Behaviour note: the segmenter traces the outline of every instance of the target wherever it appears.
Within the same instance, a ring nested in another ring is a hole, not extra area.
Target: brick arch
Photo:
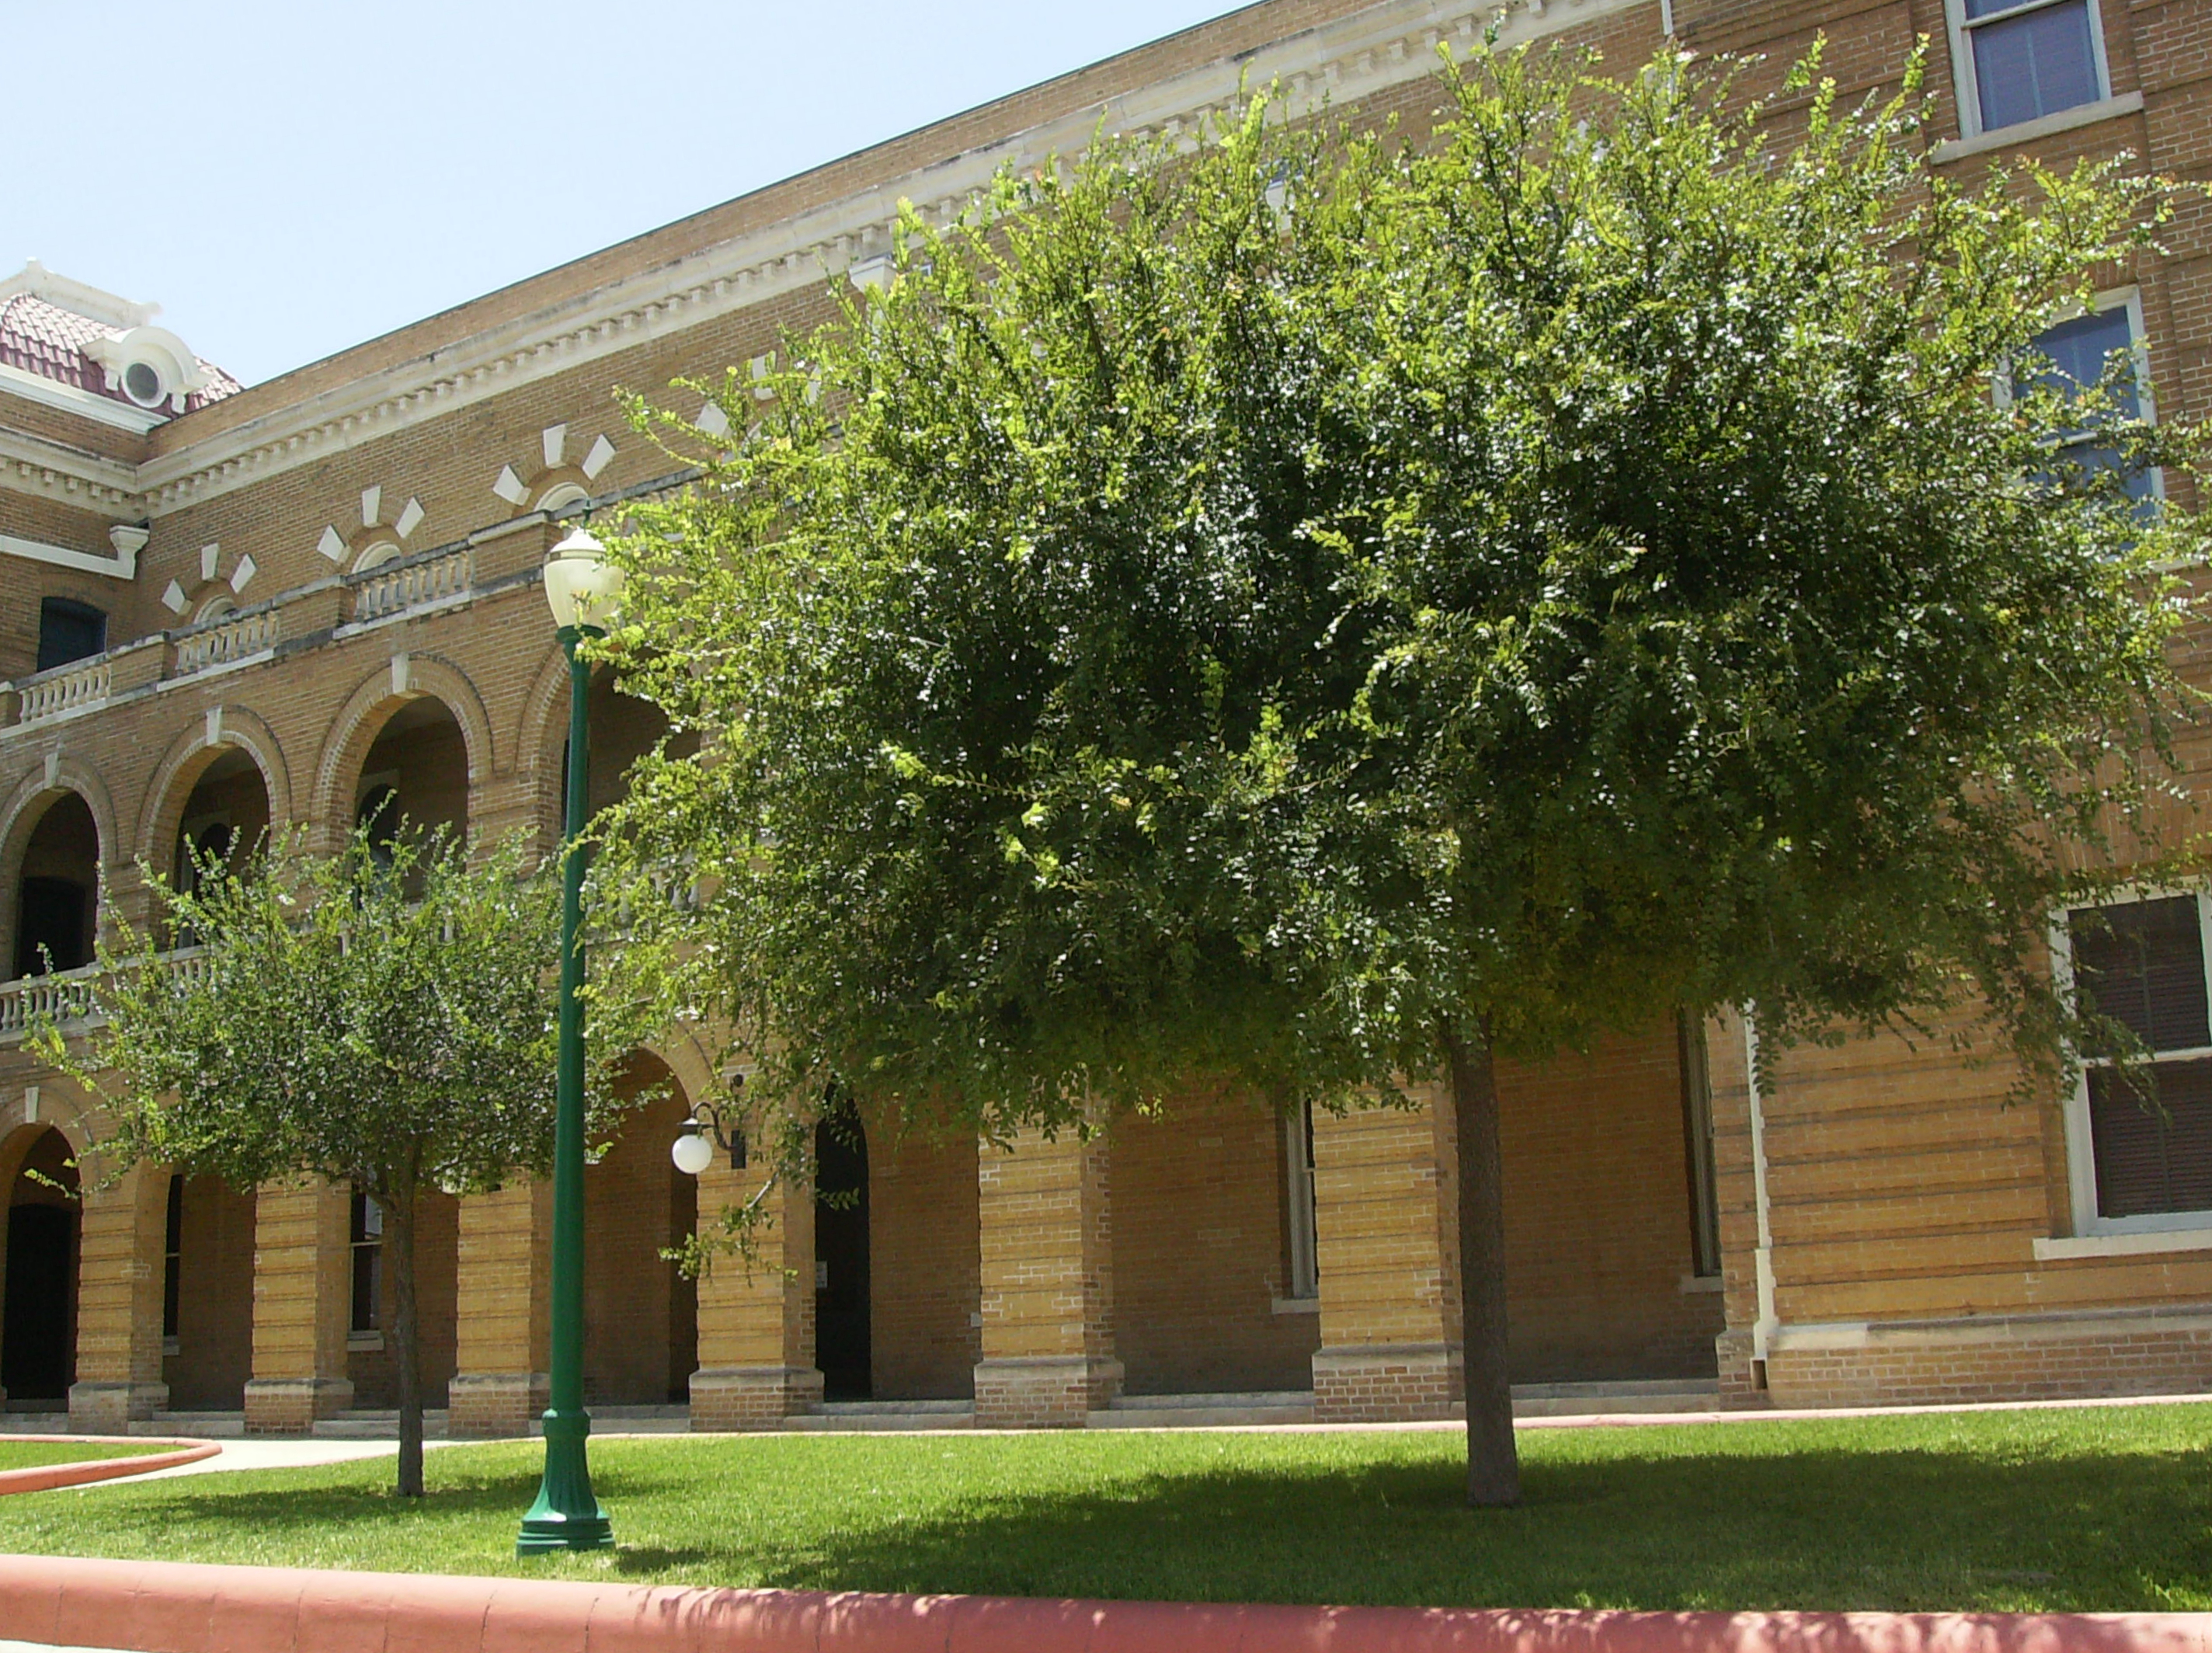
[[[291,823],[292,798],[289,769],[274,732],[258,714],[240,707],[214,708],[177,736],[158,765],[142,807],[137,842],[138,858],[156,869],[167,865],[169,846],[181,822],[183,810],[200,775],[226,748],[234,746],[245,751],[260,775],[269,803],[272,834]]]
[[[104,940],[110,933],[109,901],[119,872],[125,865],[112,794],[96,769],[65,753],[52,756],[22,780],[0,805],[0,936],[12,948],[19,875],[30,836],[48,807],[64,794],[75,794],[85,803],[93,817],[97,839],[96,933]]]
[[[491,723],[481,696],[465,672],[438,657],[411,654],[396,657],[360,684],[331,724],[317,763],[312,798],[307,817],[311,848],[325,854],[334,852],[353,824],[350,797],[340,807],[339,793],[359,770],[386,718],[401,703],[418,697],[435,698],[453,714],[461,730],[467,759],[471,821],[476,792],[495,772]]]
[[[559,783],[562,754],[568,733],[569,666],[565,650],[556,642],[544,659],[525,697],[515,732],[514,750],[533,807],[532,828],[538,835],[539,853],[550,856],[561,842],[564,804]]]

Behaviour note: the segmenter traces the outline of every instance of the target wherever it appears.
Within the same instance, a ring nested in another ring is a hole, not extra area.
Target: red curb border
[[[1359,1608],[744,1590],[0,1555],[0,1625],[9,1639],[136,1653],[2212,1653],[2212,1613],[2059,1614],[1727,1613]]]
[[[223,1449],[214,1442],[179,1442],[179,1450],[117,1458],[76,1461],[0,1472],[0,1496],[51,1490],[152,1472],[210,1458]]]

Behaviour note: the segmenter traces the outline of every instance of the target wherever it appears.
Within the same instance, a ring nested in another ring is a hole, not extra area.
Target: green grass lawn
[[[174,1449],[173,1443],[167,1441],[74,1437],[0,1437],[0,1472],[61,1463],[147,1455]]]
[[[287,1472],[234,1473],[0,1498],[0,1549],[102,1556],[793,1587],[1175,1599],[1636,1608],[2198,1609],[2212,1607],[2212,1407],[2172,1407],[1523,1432],[1527,1503],[1514,1511],[1470,1512],[1459,1504],[1460,1438],[1455,1433],[1231,1434],[1198,1432],[600,1440],[592,1461],[621,1547],[614,1553],[518,1563],[512,1540],[536,1485],[539,1449],[525,1442],[442,1448],[428,1455],[429,1499],[410,1507],[388,1494],[389,1459]]]

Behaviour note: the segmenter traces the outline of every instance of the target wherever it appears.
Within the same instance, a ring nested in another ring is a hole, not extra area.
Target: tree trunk
[[[1510,1506],[1521,1499],[1520,1474],[1512,1419],[1508,1358],[1508,1319],[1497,1091],[1493,1051],[1486,1036],[1471,1043],[1449,1030],[1443,1036],[1455,1119],[1463,1362],[1468,1432],[1468,1503],[1474,1507]]]
[[[416,1258],[416,1213],[414,1193],[410,1190],[393,1200],[386,1212],[386,1250],[392,1264],[392,1316],[391,1341],[398,1384],[398,1494],[406,1498],[421,1498],[424,1495],[422,1397],[420,1380]]]

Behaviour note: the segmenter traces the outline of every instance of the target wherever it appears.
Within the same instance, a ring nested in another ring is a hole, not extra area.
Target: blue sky
[[[163,307],[162,319],[202,354],[252,383],[806,167],[1234,9],[1231,0],[1114,0],[1114,4],[921,3],[653,3],[652,0],[538,0],[528,5],[466,0],[118,4],[20,6],[11,19],[7,126],[18,148],[0,199],[0,276],[34,256],[58,272]]]

